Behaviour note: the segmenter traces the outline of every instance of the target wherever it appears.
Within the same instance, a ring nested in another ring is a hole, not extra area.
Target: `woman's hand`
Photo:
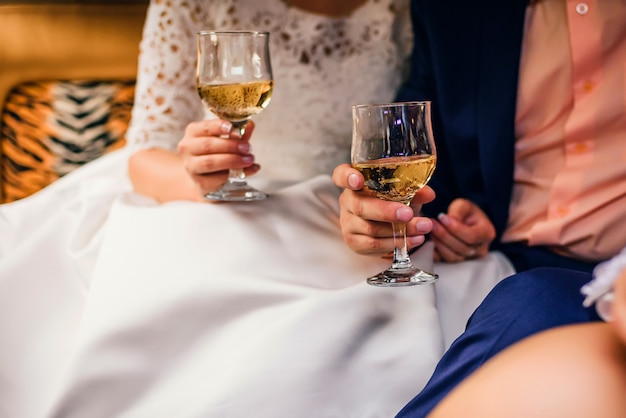
[[[148,148],[139,150],[129,158],[129,175],[135,192],[151,197],[160,202],[176,200],[208,201],[203,196],[208,192],[216,190],[227,180],[229,168],[243,168],[247,176],[259,171],[259,166],[254,163],[254,158],[250,153],[249,139],[254,129],[254,122],[248,122],[243,138],[239,137],[238,133],[229,122],[215,119],[195,122],[188,125],[184,137],[179,143],[177,152],[161,148]],[[229,138],[220,138],[228,134]]]
[[[495,228],[490,220],[480,208],[469,200],[459,198],[454,200],[450,205],[446,214],[440,214],[434,222],[431,238],[435,245],[435,259],[439,261],[456,262],[484,256],[488,253],[490,244],[495,239]]]
[[[227,181],[229,169],[243,169],[247,177],[259,171],[260,166],[254,163],[254,157],[250,152],[250,145],[249,140],[254,129],[254,122],[248,122],[243,137],[240,137],[238,131],[234,129],[231,123],[223,120],[214,119],[195,122],[190,123],[187,127],[184,136],[178,145],[178,152],[183,162],[183,166],[195,184],[201,195],[218,189]]]
[[[387,256],[394,250],[393,233],[391,222],[407,222],[407,242],[409,250],[422,244],[425,239],[424,235],[430,232],[432,228],[432,222],[429,218],[416,216],[421,211],[421,205],[432,201],[436,195],[430,187],[424,187],[418,192],[409,207],[401,203],[382,200],[363,190],[364,179],[360,172],[354,169],[348,164],[342,164],[335,169],[333,175],[333,181],[337,187],[344,188],[339,200],[340,206],[340,223],[344,240],[351,249],[360,254]]]

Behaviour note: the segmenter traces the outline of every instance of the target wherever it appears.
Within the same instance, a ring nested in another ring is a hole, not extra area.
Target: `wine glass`
[[[351,155],[352,166],[363,174],[365,180],[364,187],[380,199],[399,202],[409,205],[416,193],[429,181],[436,166],[436,153],[431,124],[429,101],[416,101],[385,104],[372,104],[356,105],[352,107],[353,119],[353,131]],[[377,286],[400,286],[433,283],[439,276],[412,265],[407,248],[405,223],[393,223],[394,245],[393,261],[391,267],[367,279],[367,283]]]
[[[198,92],[203,102],[215,115],[230,122],[243,135],[247,123],[252,116],[260,112],[269,104],[273,90],[273,79],[270,60],[269,45],[269,33],[256,31],[202,31],[197,33],[198,53],[196,79]],[[205,199],[223,201],[251,201],[265,199],[267,194],[248,185],[243,169],[230,169],[227,181],[220,189],[205,195]]]

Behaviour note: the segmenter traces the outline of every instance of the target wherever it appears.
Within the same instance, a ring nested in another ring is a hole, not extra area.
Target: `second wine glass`
[[[254,31],[202,31],[197,34],[198,48],[198,55],[196,76],[198,93],[207,107],[219,118],[230,121],[242,136],[246,125],[252,116],[260,112],[269,104],[273,90],[273,80],[269,49],[269,33]],[[248,185],[243,169],[230,169],[227,181],[220,189],[205,195],[205,199],[223,201],[251,201],[265,199],[267,194]]]
[[[410,102],[353,106],[352,166],[363,174],[365,180],[364,187],[380,199],[399,202],[409,205],[415,195],[429,180],[436,166],[436,154],[430,118],[430,101]],[[423,270],[412,264],[408,252],[406,238],[406,223],[393,223],[394,249],[392,265],[386,270],[367,279],[367,283],[378,286],[401,286],[431,283],[438,279],[438,275]]]

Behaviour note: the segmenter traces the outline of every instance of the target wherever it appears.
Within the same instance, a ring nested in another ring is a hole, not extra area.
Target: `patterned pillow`
[[[129,122],[134,94],[134,81],[50,81],[25,83],[14,88],[7,97],[0,122],[0,196],[3,202],[14,201],[32,194],[80,166],[124,145],[124,136]]]

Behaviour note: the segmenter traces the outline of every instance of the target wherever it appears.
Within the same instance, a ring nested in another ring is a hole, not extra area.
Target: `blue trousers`
[[[592,279],[589,273],[559,268],[536,268],[507,278],[501,282],[492,290],[470,318],[465,331],[450,347],[439,362],[430,380],[421,392],[416,396],[398,413],[397,418],[416,418],[426,417],[436,404],[460,382],[497,353],[514,343],[537,332],[562,325],[600,320],[594,308],[583,308],[582,303],[583,297],[580,292],[581,286]]]

